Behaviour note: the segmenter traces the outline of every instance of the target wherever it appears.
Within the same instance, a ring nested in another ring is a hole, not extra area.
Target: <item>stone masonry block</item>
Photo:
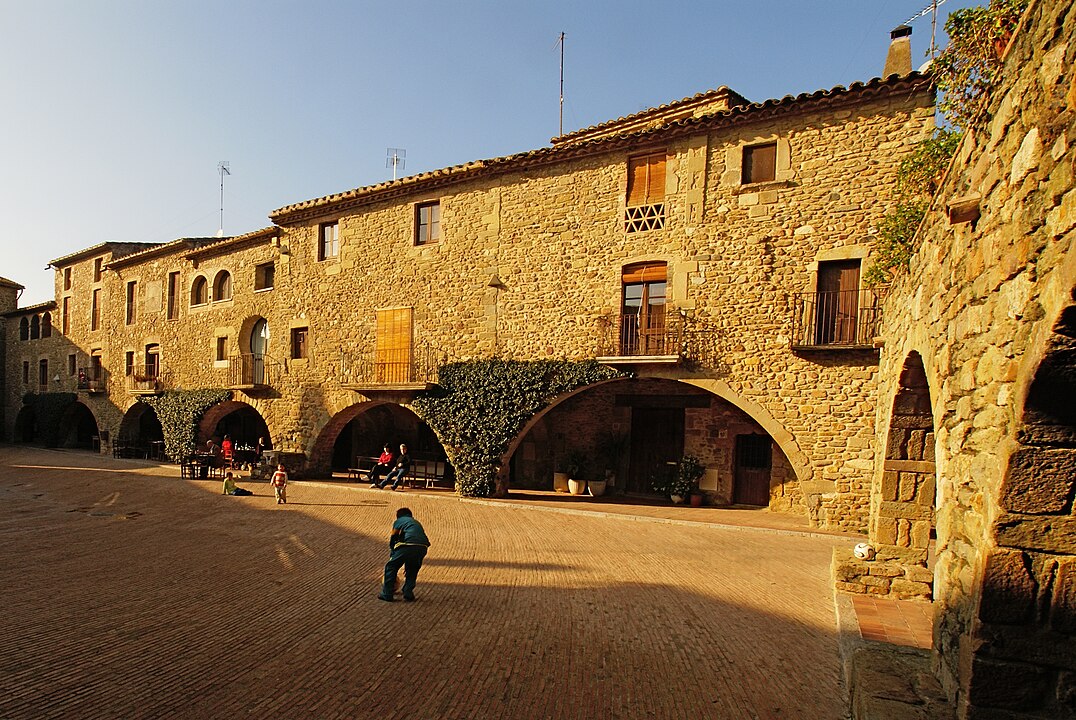
[[[1029,621],[1033,614],[1036,589],[1036,584],[1031,573],[1029,557],[1024,553],[997,547],[987,558],[983,578],[979,614],[980,620],[987,623],[1019,624]]]
[[[1068,555],[1076,555],[1076,517],[1022,515],[1007,513],[999,518],[995,524],[996,543],[1007,547],[1036,550]]]
[[[900,578],[892,580],[890,587],[891,594],[895,595],[902,599],[909,599],[918,598],[929,599],[932,595],[932,589],[930,584],[926,583],[909,581]]]
[[[1002,662],[986,659],[978,656],[973,659],[968,694],[968,699],[971,705],[1022,711],[1036,710],[1043,705],[1050,683],[1050,674],[1045,668],[1014,662]]]
[[[932,523],[928,521],[918,520],[912,522],[911,533],[911,547],[927,548],[930,540],[930,534]]]
[[[1011,456],[1002,492],[1002,501],[1007,509],[1015,512],[1042,514],[1063,512],[1070,501],[1076,482],[1076,449],[1059,449],[1032,447],[1023,447]]]
[[[910,520],[930,520],[933,516],[933,508],[921,506],[913,503],[905,502],[888,502],[884,501],[879,504],[879,515],[887,517],[900,518],[906,518]]]
[[[898,500],[899,475],[896,471],[887,471],[883,473],[881,482],[880,493],[883,500],[890,501],[894,501]]]
[[[1054,587],[1050,610],[1050,625],[1055,631],[1071,635],[1076,635],[1076,558],[1066,558],[1059,561],[1058,567],[1054,582]]]
[[[905,503],[914,501],[916,497],[920,478],[920,474],[903,472],[899,474],[899,491],[897,500]]]
[[[934,578],[934,574],[932,570],[926,567],[914,565],[904,567],[905,575],[905,579],[913,582],[932,583]]]
[[[875,541],[882,544],[893,545],[897,545],[897,518],[878,517]]]

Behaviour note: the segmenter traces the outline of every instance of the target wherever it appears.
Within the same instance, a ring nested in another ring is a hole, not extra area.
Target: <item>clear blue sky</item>
[[[267,226],[269,212],[284,205],[390,179],[385,148],[404,148],[407,174],[543,147],[558,130],[559,50],[554,48],[559,32],[566,32],[564,130],[575,130],[726,84],[754,101],[845,85],[881,75],[891,30],[928,4],[930,0],[874,0],[698,2],[616,0],[382,0],[0,0],[0,275],[26,286],[20,306],[53,299],[53,272],[42,269],[52,259],[106,241],[166,242],[180,237],[213,236],[219,224],[219,161],[230,161],[232,175],[225,179],[224,232],[232,236]],[[913,64],[924,62],[931,31],[929,15],[913,23]],[[980,2],[949,0],[939,11],[939,35],[948,12]]]

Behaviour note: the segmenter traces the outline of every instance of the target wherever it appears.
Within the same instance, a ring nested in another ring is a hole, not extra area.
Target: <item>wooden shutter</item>
[[[643,263],[625,266],[622,275],[622,281],[624,284],[648,282],[664,282],[667,278],[667,266],[665,262],[659,263]]]
[[[743,153],[743,175],[742,180],[744,184],[763,182],[769,182],[775,180],[776,156],[776,143],[745,147]]]
[[[375,361],[378,380],[387,383],[403,383],[411,381],[412,317],[412,307],[377,310],[376,330],[377,330]]]
[[[633,206],[646,205],[661,202],[664,198],[666,155],[664,152],[628,158],[628,181],[627,206]]]

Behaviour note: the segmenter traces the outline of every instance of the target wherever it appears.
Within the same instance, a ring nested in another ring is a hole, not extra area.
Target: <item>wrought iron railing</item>
[[[229,364],[230,378],[230,387],[248,387],[271,386],[279,377],[283,369],[283,363],[268,355],[247,353],[231,356]]]
[[[667,356],[678,356],[683,354],[685,349],[685,328],[679,317],[662,317],[659,322],[652,318],[648,321],[643,321],[638,314],[622,314],[601,317],[599,323],[600,345],[597,355],[612,357]]]
[[[107,379],[108,373],[102,366],[91,366],[78,368],[77,379],[77,389],[93,393],[104,393],[107,389]]]
[[[159,393],[168,388],[170,374],[158,364],[132,366],[126,376],[126,387],[128,392],[136,394],[154,394]]]
[[[396,350],[341,351],[339,371],[341,383],[345,385],[356,385],[369,387],[437,383],[438,366],[445,361],[445,355],[426,343],[415,347]]]
[[[879,332],[881,315],[876,295],[871,289],[850,291],[827,291],[796,294],[792,296],[793,322],[792,347],[873,347],[873,341]]]

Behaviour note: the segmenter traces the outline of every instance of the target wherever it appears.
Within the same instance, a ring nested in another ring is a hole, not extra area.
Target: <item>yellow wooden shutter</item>
[[[666,164],[666,155],[663,153],[651,155],[648,164],[649,168],[649,172],[646,204],[655,204],[663,201],[664,197]]]
[[[377,331],[375,359],[378,379],[387,383],[403,383],[411,381],[412,327],[412,308],[396,308],[377,311]]]

